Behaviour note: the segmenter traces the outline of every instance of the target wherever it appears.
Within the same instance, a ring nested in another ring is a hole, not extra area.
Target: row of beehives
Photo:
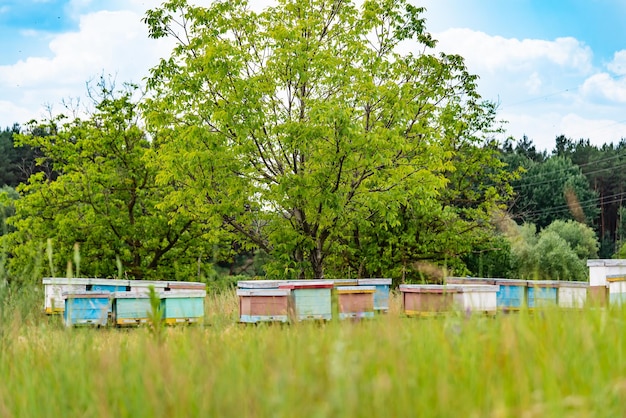
[[[311,320],[332,320],[334,311],[339,319],[358,318],[373,318],[376,312],[386,312],[389,307],[389,292],[391,284],[391,279],[372,279],[312,280],[257,280],[239,281],[237,292],[239,300],[239,321],[243,323],[278,322],[285,322]]]
[[[402,295],[402,304],[405,315],[426,315],[452,311],[477,312],[494,314],[499,311],[513,311],[525,308],[531,309],[552,306],[566,308],[581,308],[586,304],[589,284],[585,282],[559,281],[543,280],[527,280],[447,277],[444,285],[401,285],[399,289]]]
[[[82,325],[115,325],[119,326],[140,324],[149,322],[154,310],[149,297],[149,288],[153,287],[159,298],[159,308],[163,321],[168,324],[199,322],[204,316],[204,303],[206,295],[205,284],[195,282],[177,282],[83,278],[44,278],[45,312],[49,314],[63,314],[64,321],[67,326]]]

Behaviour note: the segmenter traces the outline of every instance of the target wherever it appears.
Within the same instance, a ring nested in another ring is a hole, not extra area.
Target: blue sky
[[[585,138],[598,145],[626,138],[626,0],[410,0],[416,5],[426,7],[427,28],[439,41],[438,48],[444,52],[462,54],[470,71],[479,76],[479,91],[484,98],[499,103],[499,117],[508,121],[505,135],[518,139],[527,134],[539,148],[552,150],[555,136],[563,134],[575,140]],[[141,20],[146,9],[158,6],[161,0],[0,0],[0,128],[45,117],[49,109],[62,111],[62,100],[85,97],[86,83],[102,74],[114,76],[117,80],[139,82],[169,49],[168,42],[149,40]],[[272,0],[252,0],[252,4],[266,4]]]

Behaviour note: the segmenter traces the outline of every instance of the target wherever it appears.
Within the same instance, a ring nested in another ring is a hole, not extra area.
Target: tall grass
[[[237,300],[233,292],[207,297],[207,320],[203,326],[167,327],[162,344],[157,342],[147,329],[67,329],[42,319],[24,321],[20,314],[2,318],[6,331],[0,338],[0,417],[62,416],[103,417],[249,416],[254,417],[578,417],[609,417],[626,416],[626,309],[589,309],[582,311],[550,310],[503,315],[493,318],[452,316],[426,319],[406,318],[399,314],[398,299],[393,299],[390,313],[369,321],[246,326],[236,323]]]

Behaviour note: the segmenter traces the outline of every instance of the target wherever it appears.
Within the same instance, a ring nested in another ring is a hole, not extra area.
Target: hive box
[[[239,320],[243,323],[274,322],[289,322],[289,303],[290,289],[267,289],[261,288],[259,289],[237,289],[237,295],[239,298]]]
[[[557,306],[558,302],[558,295],[559,281],[545,280],[528,280],[527,299],[529,309],[530,308],[540,308],[552,306]]]
[[[455,285],[416,285],[407,284],[398,286],[402,296],[402,304],[404,313],[409,316],[415,315],[422,316],[434,315],[453,311],[455,308],[455,295],[460,294],[460,289]]]
[[[48,314],[60,314],[64,312],[65,308],[65,301],[63,297],[64,292],[68,293],[83,292],[87,290],[89,279],[83,278],[43,278],[42,282],[44,286],[44,296],[45,300],[44,305],[44,311]]]
[[[557,298],[559,307],[566,308],[583,308],[586,303],[589,284],[588,282],[572,281],[560,281],[559,285]]]
[[[149,316],[152,311],[149,295],[148,293],[125,291],[123,292],[116,292],[112,294],[112,319],[114,324],[118,326],[135,325],[141,324],[149,322]]]
[[[63,297],[65,302],[64,317],[65,326],[84,325],[90,325],[105,326],[108,322],[110,307],[110,292],[95,292],[82,291],[78,292],[63,293]]]
[[[389,308],[389,304],[390,288],[392,283],[392,279],[388,278],[366,278],[362,279],[358,279],[358,286],[374,286],[375,290],[374,297],[374,311],[376,312],[383,313],[387,312]]]
[[[589,301],[594,304],[601,305],[605,305],[608,297],[608,286],[607,277],[617,275],[626,274],[626,260],[622,259],[591,259],[586,262],[589,269],[589,287],[588,291]]]
[[[206,295],[206,291],[196,290],[186,290],[188,291],[170,292],[164,292],[160,293],[161,301],[161,307],[165,324],[192,323],[199,322],[204,316],[204,303]]]
[[[626,302],[626,274],[622,275],[611,275],[607,276],[609,303],[612,306],[620,306]]]
[[[280,289],[289,289],[291,292],[289,299],[289,311],[295,321],[312,320],[332,320],[332,312],[331,291],[334,286],[333,281],[313,280],[301,280],[299,281],[289,281],[279,286]]]
[[[495,279],[494,284],[500,287],[497,293],[497,304],[499,310],[506,311],[514,311],[520,309],[526,305],[528,284],[526,280],[504,279]]]
[[[373,286],[341,286],[336,288],[337,299],[339,315],[339,319],[358,318],[372,318],[374,315],[374,295],[377,289]]]
[[[455,302],[458,308],[467,313],[478,313],[495,314],[497,310],[497,294],[500,287],[496,285],[474,284],[464,284],[455,286],[461,291],[454,295]]]

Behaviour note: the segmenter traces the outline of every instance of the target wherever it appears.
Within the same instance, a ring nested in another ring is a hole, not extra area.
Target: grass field
[[[0,417],[446,417],[626,417],[626,309],[603,310],[523,312],[489,318],[455,316],[425,319],[401,317],[397,298],[392,299],[390,313],[368,321],[246,326],[237,323],[237,302],[234,292],[207,297],[207,316],[204,326],[167,328],[161,342],[147,329],[65,329],[58,319],[41,315],[42,294],[4,296],[0,316]]]

